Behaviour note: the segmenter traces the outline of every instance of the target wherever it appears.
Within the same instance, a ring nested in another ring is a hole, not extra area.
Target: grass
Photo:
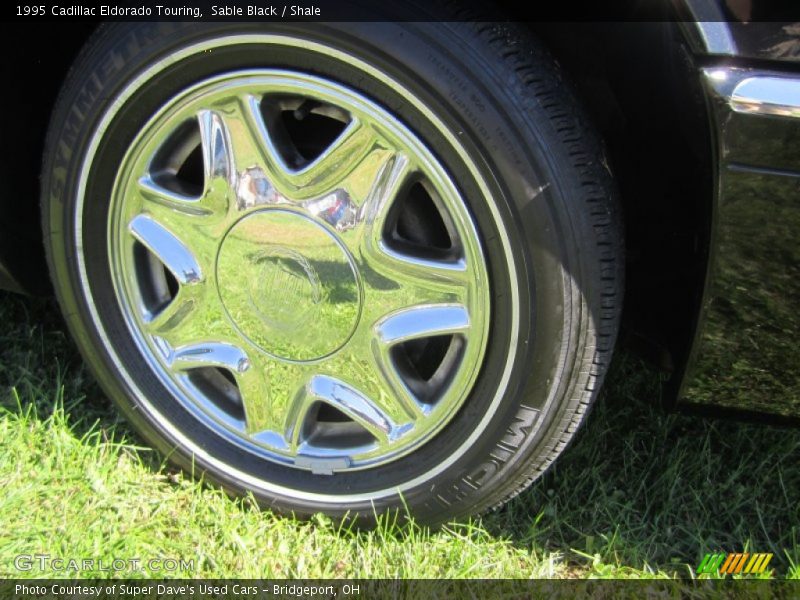
[[[663,413],[658,407],[658,376],[630,356],[618,355],[605,393],[580,434],[552,471],[505,507],[478,520],[451,524],[439,531],[388,522],[368,533],[341,529],[322,516],[305,523],[256,510],[250,500],[234,500],[171,469],[141,443],[98,390],[69,341],[53,301],[24,299],[0,292],[0,487],[0,576],[75,576],[75,572],[16,571],[13,560],[20,554],[99,559],[171,558],[194,562],[194,570],[166,573],[173,576],[282,578],[349,577],[481,578],[689,577],[705,552],[745,550],[774,553],[772,576],[800,578],[800,431]],[[122,570],[119,575],[146,577],[166,574],[146,567],[143,571]],[[109,577],[109,571],[87,570],[81,576]]]

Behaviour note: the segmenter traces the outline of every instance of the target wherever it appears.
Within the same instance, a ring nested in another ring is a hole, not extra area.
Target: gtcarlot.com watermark
[[[191,572],[195,571],[195,559],[157,558],[114,558],[106,559],[84,558],[73,558],[54,556],[47,554],[20,554],[14,557],[14,568],[18,571],[24,572],[35,571],[45,573],[108,572],[134,572],[147,571],[151,573],[164,573]]]

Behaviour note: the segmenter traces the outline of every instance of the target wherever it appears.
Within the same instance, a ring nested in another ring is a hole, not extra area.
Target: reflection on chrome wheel
[[[568,443],[598,393],[616,338],[622,283],[620,232],[612,183],[600,145],[552,60],[529,34],[509,26],[466,23],[252,23],[115,23],[100,28],[72,69],[53,116],[46,147],[42,183],[45,236],[54,288],[82,356],[104,390],[146,441],[187,472],[284,513],[307,516],[317,512],[369,521],[385,511],[409,511],[420,521],[435,523],[498,506],[543,473]]]
[[[479,239],[466,207],[452,179],[423,143],[385,110],[359,93],[326,79],[290,71],[264,70],[227,73],[207,80],[169,100],[143,129],[124,159],[115,183],[110,212],[111,265],[118,297],[128,324],[153,368],[189,407],[201,409],[209,426],[258,448],[265,457],[316,472],[335,472],[381,463],[413,450],[446,423],[463,402],[474,381],[484,350],[489,313],[489,287]],[[408,221],[425,218],[431,223],[427,229],[406,231]]]

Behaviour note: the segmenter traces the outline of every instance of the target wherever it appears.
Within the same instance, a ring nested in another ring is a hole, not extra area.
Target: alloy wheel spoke
[[[380,242],[377,248],[370,248],[369,267],[379,275],[394,281],[403,286],[424,288],[435,294],[442,293],[449,293],[459,290],[464,291],[469,285],[471,276],[467,261],[462,258],[451,260],[446,260],[409,255],[397,251],[391,248],[384,242]]]
[[[306,431],[314,435],[313,408],[321,403],[331,406],[362,427],[374,437],[380,445],[384,445],[392,441],[409,427],[398,426],[392,416],[362,390],[339,377],[320,374],[314,374],[309,377],[304,376],[291,378],[293,394],[286,396],[287,402],[274,411],[273,420],[277,423],[284,412],[282,433],[289,450],[295,453],[301,452],[310,442],[306,437]],[[298,388],[297,383],[301,379],[306,382]],[[341,454],[347,454],[346,449],[342,449]]]
[[[419,411],[414,398],[407,394],[398,395],[394,380],[387,377],[388,373],[377,361],[369,340],[369,332],[356,332],[356,336],[364,340],[355,342],[348,353],[332,357],[325,366],[321,373],[337,380],[356,391],[378,412],[384,415],[393,425],[393,435],[400,435],[403,427],[419,416]]]
[[[129,223],[129,229],[132,235],[157,257],[172,274],[181,285],[193,285],[202,282],[206,276],[197,259],[193,253],[175,233],[148,215],[138,215]]]
[[[128,222],[129,234],[141,243],[156,256],[181,284],[193,285],[213,277],[213,266],[218,246],[218,240],[225,230],[225,222],[211,212],[193,212],[206,210],[199,205],[183,201],[170,203],[158,201],[144,195],[139,212],[131,216]],[[196,269],[195,276],[191,276],[192,269]]]
[[[311,399],[321,401],[329,404],[363,427],[376,438],[379,444],[384,445],[402,434],[403,429],[377,404],[360,390],[338,378],[324,375],[314,375],[307,385],[307,393]]]
[[[261,442],[288,449],[291,436],[287,425],[291,415],[300,412],[298,406],[304,404],[304,385],[307,377],[306,370],[302,364],[277,361],[256,350],[249,350],[250,368],[236,375],[237,382],[246,417],[247,431]]]
[[[205,292],[205,288],[201,286],[180,288],[174,298],[170,299],[167,304],[157,311],[149,312],[145,317],[145,327],[147,332],[152,335],[167,339],[173,345],[181,345],[181,339],[191,341],[195,339],[185,331],[192,321]]]
[[[467,333],[470,328],[470,319],[468,311],[463,305],[454,304],[450,305],[431,305],[411,307],[389,315],[377,323],[375,327],[376,336],[379,342],[385,345],[392,345],[417,339],[442,335],[463,334]]]
[[[206,168],[220,173],[220,181],[225,181],[233,187],[236,201],[232,205],[239,211],[255,206],[288,203],[285,194],[291,189],[288,181],[289,171],[275,146],[260,111],[260,99],[253,95],[245,94],[231,98],[227,98],[211,111],[201,112],[199,118],[208,124],[200,129],[207,130],[209,150],[204,151]],[[218,153],[213,148],[219,148]]]
[[[226,369],[236,374],[242,374],[250,369],[250,360],[244,350],[233,344],[218,342],[203,342],[172,349],[168,359],[169,366],[177,370],[188,370],[197,368],[214,367]]]
[[[144,329],[148,334],[164,340],[172,348],[190,346],[210,340],[230,344],[239,344],[239,335],[224,317],[222,308],[214,291],[204,286],[193,288],[182,288],[166,307],[145,322]]]
[[[144,209],[151,212],[157,212],[161,215],[174,215],[175,220],[183,218],[186,224],[196,221],[196,217],[205,217],[213,214],[213,207],[207,204],[204,197],[196,197],[184,194],[171,190],[157,182],[152,176],[147,175],[138,179],[139,193],[142,198]]]
[[[225,195],[235,186],[236,168],[230,136],[221,116],[218,112],[210,110],[203,110],[198,113],[197,118],[200,130],[203,161],[204,183],[204,197],[214,193]]]
[[[448,335],[456,335],[467,336],[471,326],[468,310],[462,305],[456,304],[448,305],[431,305],[408,307],[385,316],[374,325],[371,349],[376,366],[393,391],[396,398],[401,399],[407,408],[412,406],[415,418],[425,417],[430,413],[432,406],[418,397],[417,392],[425,390],[425,383],[421,389],[418,384],[412,388],[401,375],[392,356],[393,348],[399,344],[425,338]]]
[[[412,163],[406,155],[398,152],[390,155],[383,163],[377,173],[364,204],[362,219],[365,225],[365,229],[360,252],[366,256],[371,256],[379,252],[384,229],[389,211],[412,170]]]
[[[411,417],[412,427],[415,421],[425,416],[426,408],[419,400],[400,375],[395,366],[390,354],[391,346],[380,341],[377,337],[373,337],[370,344],[370,358],[374,371],[380,375],[384,387],[388,390],[396,405],[401,406],[406,414]]]
[[[294,189],[294,195],[299,199],[310,199],[322,197],[339,188],[350,188],[347,192],[358,196],[360,190],[366,191],[375,181],[384,162],[391,153],[372,127],[354,118],[331,146],[312,162],[303,168],[291,172],[289,178]]]
[[[469,303],[471,274],[466,259],[445,260],[440,258],[415,256],[398,251],[386,243],[384,231],[389,212],[414,169],[413,165],[403,154],[397,154],[388,162],[377,180],[366,207],[365,230],[358,253],[360,268],[365,285],[365,319],[373,323],[385,315],[400,309],[423,304]]]
[[[465,263],[447,264],[436,261],[419,262],[401,258],[387,257],[383,263],[374,270],[364,267],[361,271],[365,283],[362,319],[371,327],[375,326],[388,315],[405,311],[412,311],[418,307],[459,305],[463,307],[470,306],[474,300],[474,291],[469,284]],[[376,266],[373,261],[368,266]],[[402,273],[402,278],[396,273]]]

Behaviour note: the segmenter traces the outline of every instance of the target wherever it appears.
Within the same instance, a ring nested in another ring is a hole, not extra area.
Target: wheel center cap
[[[308,361],[318,359],[334,353],[349,340],[359,319],[361,302],[361,291],[356,268],[350,255],[334,235],[309,217],[284,209],[267,209],[248,215],[232,227],[222,242],[217,261],[217,280],[221,299],[230,318],[240,333],[252,343],[275,357],[295,361]]]

